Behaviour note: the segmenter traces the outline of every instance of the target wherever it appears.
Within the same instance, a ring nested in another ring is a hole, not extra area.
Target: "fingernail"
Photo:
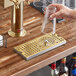
[[[52,18],[52,16],[49,17]]]

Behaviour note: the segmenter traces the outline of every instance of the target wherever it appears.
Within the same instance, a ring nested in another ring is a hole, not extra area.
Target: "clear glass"
[[[44,13],[46,7],[47,7],[50,3],[46,0],[46,3],[44,4],[42,9]]]
[[[44,12],[46,7],[50,4],[47,0],[34,0],[33,3],[34,6],[40,8],[42,8],[43,13]]]
[[[76,0],[66,0],[65,3],[66,6],[72,9],[76,10]]]
[[[56,18],[53,19],[53,26],[49,18],[52,14],[56,12],[56,8],[51,6],[48,6],[46,9],[44,18],[41,29],[41,32],[45,34],[51,32],[54,34],[55,33],[56,25]]]

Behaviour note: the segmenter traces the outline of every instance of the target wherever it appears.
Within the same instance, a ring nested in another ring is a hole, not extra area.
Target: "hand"
[[[57,18],[68,19],[68,20],[72,19],[70,20],[76,19],[76,11],[69,8],[61,4],[53,4],[49,5],[49,7],[54,6],[52,7],[56,7],[56,13],[55,13],[51,15],[50,14],[50,18],[51,20],[56,17]]]

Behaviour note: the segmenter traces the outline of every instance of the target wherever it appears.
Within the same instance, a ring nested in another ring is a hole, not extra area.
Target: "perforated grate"
[[[47,34],[32,40],[25,43],[17,46],[14,48],[16,52],[20,54],[22,56],[27,60],[28,60],[39,55],[44,53],[55,48],[60,46],[66,43],[66,40],[63,38],[56,34],[48,33],[50,34]]]

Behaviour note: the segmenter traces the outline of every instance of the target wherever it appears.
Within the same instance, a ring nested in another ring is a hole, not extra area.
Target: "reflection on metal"
[[[3,46],[3,37],[4,36],[0,35],[0,47]]]
[[[9,0],[3,0],[2,6],[3,5],[2,7],[6,8],[11,6],[15,4]]]
[[[48,46],[49,41],[47,40],[44,41],[45,46]]]
[[[3,47],[3,45],[6,49],[7,47],[7,38],[1,35],[0,36],[0,47]]]
[[[15,4],[16,8],[19,8],[20,3],[24,0],[9,0],[11,1]]]
[[[22,37],[26,35],[26,32],[23,28],[23,0],[10,0],[15,3],[14,4],[12,7],[12,17],[11,24],[12,22],[11,26],[11,30],[8,31],[8,34],[13,37]]]
[[[17,52],[18,53],[27,60],[28,60],[42,54],[48,51],[58,47],[66,43],[66,40],[65,39],[61,37],[56,34],[48,33],[50,34],[47,34],[35,39],[25,43],[15,47],[14,49],[16,53]],[[46,43],[47,46],[45,46]]]
[[[8,33],[10,36],[15,37],[21,37],[25,36],[26,32],[27,31],[23,30],[19,33],[16,33],[10,30],[9,29]]]

